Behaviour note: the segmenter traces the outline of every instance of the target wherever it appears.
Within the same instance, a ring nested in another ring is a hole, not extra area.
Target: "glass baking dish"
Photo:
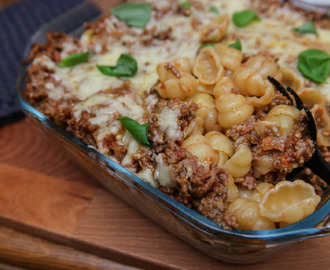
[[[127,170],[82,142],[64,130],[48,119],[41,113],[31,106],[24,96],[25,86],[25,76],[24,67],[22,67],[17,80],[17,96],[22,107],[29,119],[51,139],[53,143],[57,143],[75,163],[96,179],[107,189],[175,235],[208,255],[220,260],[236,263],[252,263],[273,257],[275,253],[285,249],[292,243],[306,239],[330,234],[330,194],[329,187],[318,208],[313,214],[301,221],[290,226],[276,230],[256,231],[234,230],[230,231],[222,229],[219,225],[181,204],[148,184]],[[75,36],[79,35],[83,30],[82,26],[83,22],[94,20],[101,14],[98,9],[93,3],[83,3],[40,29],[31,39],[28,47],[25,52],[24,57],[29,54],[30,44],[44,42],[46,31],[60,31]]]

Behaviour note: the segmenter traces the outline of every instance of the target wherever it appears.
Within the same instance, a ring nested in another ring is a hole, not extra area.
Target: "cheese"
[[[158,122],[160,131],[161,131],[174,141],[178,140],[181,136],[181,132],[178,126],[178,115],[180,114],[180,110],[172,110],[167,107],[166,106],[158,116]]]
[[[159,188],[159,183],[154,179],[152,171],[149,169],[144,169],[144,170],[138,173],[137,172],[137,176],[141,178],[152,186],[156,188]]]
[[[71,54],[71,53],[77,49],[77,47],[75,43],[71,42],[67,42],[63,43],[63,49],[60,54],[62,59],[66,57]]]
[[[34,59],[31,65],[33,66],[36,65],[40,65],[45,67],[49,70],[51,71],[55,70],[56,66],[56,64],[46,55],[42,55]]]
[[[168,166],[166,162],[164,159],[163,154],[161,154],[156,157],[157,166],[156,169],[154,176],[155,179],[157,179],[161,186],[168,187],[175,187],[176,184],[171,173],[169,165]]]
[[[121,163],[123,166],[127,166],[131,164],[132,162],[132,155],[136,154],[140,146],[138,142],[128,133],[130,132],[126,132],[126,136],[129,137],[129,141],[126,155],[125,156]]]
[[[96,125],[98,128],[94,136],[96,136],[96,141],[99,151],[103,154],[107,155],[109,150],[107,146],[104,143],[104,139],[109,135],[118,135],[121,130],[121,125],[119,120],[117,120],[119,116],[127,116],[134,119],[142,124],[145,120],[144,116],[145,112],[143,107],[137,101],[132,93],[125,93],[118,96],[110,92],[101,92],[94,95],[81,102],[77,103],[73,108],[74,117],[78,120],[81,118],[83,110],[88,112],[93,116],[88,120],[92,125]],[[126,140],[124,144],[121,142],[122,145],[128,145],[130,140]]]

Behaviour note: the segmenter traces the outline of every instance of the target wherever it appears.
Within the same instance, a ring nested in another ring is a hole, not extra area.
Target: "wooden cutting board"
[[[241,266],[221,262],[208,257],[169,233],[102,188],[97,182],[86,175],[73,165],[59,149],[26,120],[0,128],[0,269],[4,269],[2,262],[23,267],[42,269],[132,269],[131,266],[146,269],[282,269],[330,269],[330,237],[313,239],[298,243],[289,250],[267,261],[252,265]],[[109,1],[96,0],[104,10],[109,7]]]

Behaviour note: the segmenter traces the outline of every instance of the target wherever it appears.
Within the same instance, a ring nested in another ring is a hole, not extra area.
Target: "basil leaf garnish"
[[[87,61],[89,57],[89,51],[87,51],[83,53],[73,53],[70,55],[66,57],[59,62],[59,67],[69,67],[74,66],[76,65]]]
[[[110,13],[117,17],[124,22],[129,26],[144,28],[150,19],[151,15],[151,4],[149,3],[131,2],[127,2],[118,5],[110,10]]]
[[[209,11],[214,13],[217,14],[218,14],[218,9],[214,6],[210,6]]]
[[[242,49],[242,45],[240,39],[237,38],[235,43],[229,44],[228,47],[233,48],[234,48],[241,51]]]
[[[315,82],[320,83],[325,83],[330,74],[330,56],[325,52],[321,50],[313,49],[309,49],[300,53],[298,57],[298,68],[301,73],[307,78]]]
[[[97,68],[105,75],[111,76],[130,77],[134,76],[136,74],[138,67],[137,62],[133,56],[129,54],[121,54],[117,62],[117,66],[109,66],[97,65]]]
[[[306,22],[301,26],[297,28],[295,28],[291,29],[298,33],[303,34],[309,34],[307,33],[316,34],[314,35],[318,36],[318,33],[313,22],[309,21],[310,22]]]
[[[253,21],[257,21],[261,19],[259,18],[258,14],[255,11],[248,9],[238,12],[236,12],[234,13],[232,18],[235,25],[239,27],[241,27],[245,26]]]
[[[210,46],[214,46],[215,43],[204,43],[206,44],[202,44],[198,49],[199,50],[202,48]]]
[[[124,126],[137,141],[142,144],[151,148],[153,147],[153,144],[148,140],[147,135],[147,131],[149,127],[149,124],[147,123],[141,125],[136,121],[133,119],[129,117],[123,116],[119,117],[120,121]]]
[[[182,7],[187,8],[191,8],[192,4],[190,2],[186,1],[187,2],[182,2],[181,5]]]

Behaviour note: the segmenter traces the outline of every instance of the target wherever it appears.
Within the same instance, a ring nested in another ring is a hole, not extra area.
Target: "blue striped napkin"
[[[15,83],[23,53],[25,47],[28,43],[30,37],[45,23],[55,18],[76,5],[80,4],[84,0],[67,0],[63,1],[53,0],[23,0],[17,3],[9,5],[0,11],[0,126],[21,119],[23,115],[16,100],[15,93]]]

